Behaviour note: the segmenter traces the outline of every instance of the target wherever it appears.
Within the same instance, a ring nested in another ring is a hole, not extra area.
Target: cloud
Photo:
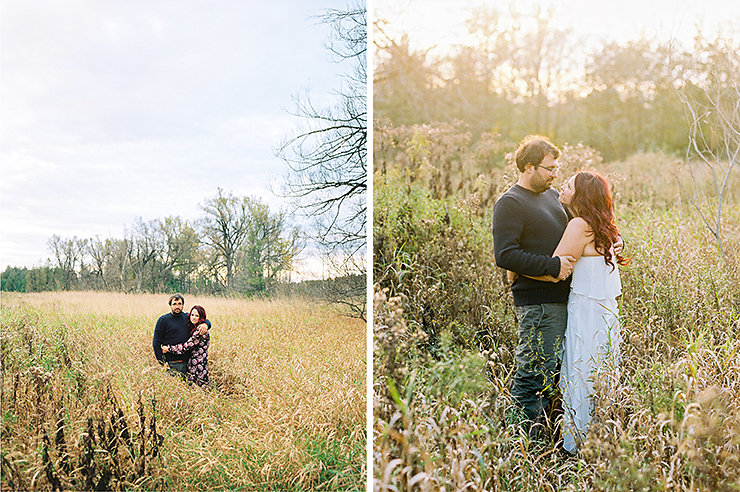
[[[190,219],[200,214],[199,205],[220,187],[235,194],[258,196],[276,210],[286,205],[269,190],[284,172],[284,165],[274,154],[274,148],[301,122],[284,110],[292,106],[291,96],[308,88],[321,100],[329,100],[332,89],[338,85],[340,69],[323,45],[329,30],[309,18],[324,10],[312,2],[176,1],[102,1],[9,0],[3,3],[0,32],[3,49],[0,53],[0,97],[4,103],[0,127],[0,222],[5,232],[0,243],[1,268],[9,264],[32,264],[47,255],[46,242],[51,235],[89,237],[95,234],[117,236],[139,216],[147,220],[175,215]],[[344,2],[327,2],[327,7],[341,7]]]

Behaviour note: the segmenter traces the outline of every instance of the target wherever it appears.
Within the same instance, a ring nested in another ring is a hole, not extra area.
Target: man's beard
[[[550,188],[551,180],[545,180],[533,179],[530,183],[531,188],[538,193],[542,193]]]

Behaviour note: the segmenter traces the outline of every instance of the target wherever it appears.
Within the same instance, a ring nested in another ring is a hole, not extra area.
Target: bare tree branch
[[[322,246],[332,250],[348,242],[355,244],[355,252],[363,251],[366,238],[367,142],[366,75],[366,12],[364,6],[358,6],[346,10],[329,10],[318,19],[332,27],[332,38],[326,47],[342,62],[349,62],[354,65],[343,77],[343,86],[335,92],[338,103],[332,108],[316,108],[308,96],[295,98],[295,115],[303,119],[306,128],[297,135],[286,140],[277,150],[277,155],[285,161],[290,170],[290,176],[285,186],[285,195],[294,199],[297,206],[306,216],[313,219],[317,227],[316,238]]]

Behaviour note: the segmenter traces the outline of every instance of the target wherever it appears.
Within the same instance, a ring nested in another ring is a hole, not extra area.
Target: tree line
[[[381,18],[375,22],[376,66],[374,77],[374,116],[378,122],[386,121],[393,126],[465,121],[474,139],[487,135],[515,145],[525,134],[538,133],[548,135],[555,142],[582,143],[597,150],[609,161],[622,159],[636,152],[684,153],[690,136],[686,100],[707,101],[707,83],[737,80],[734,56],[739,44],[732,34],[720,33],[709,39],[698,34],[693,47],[684,47],[676,40],[660,41],[643,38],[623,42],[603,41],[589,49],[584,49],[571,29],[554,23],[551,11],[541,8],[534,12],[504,11],[482,6],[466,21],[470,41],[455,47],[444,55],[433,57],[426,51],[412,48],[406,35],[394,36],[387,34],[389,23]]]
[[[300,229],[290,224],[284,212],[274,212],[257,197],[236,196],[219,188],[217,194],[201,204],[202,216],[190,221],[176,216],[146,221],[139,218],[124,233],[123,238],[85,238],[52,236],[48,241],[50,256],[45,266],[33,268],[7,267],[0,280],[2,290],[26,292],[57,290],[98,290],[132,292],[164,292],[264,294],[274,291],[279,283],[287,281],[295,259],[304,246]]]

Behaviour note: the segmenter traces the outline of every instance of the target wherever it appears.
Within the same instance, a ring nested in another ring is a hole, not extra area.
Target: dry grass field
[[[113,293],[68,292],[60,293],[20,294],[2,293],[2,489],[162,489],[175,490],[236,489],[261,490],[310,489],[365,490],[365,452],[366,324],[340,315],[323,306],[297,300],[257,301],[186,296],[186,309],[197,303],[204,306],[213,324],[209,357],[213,390],[208,393],[169,376],[154,358],[150,341],[157,317],[168,311],[167,295],[132,295]]]
[[[491,206],[481,209],[473,199],[435,198],[427,185],[391,174],[374,179],[375,246],[374,280],[378,285],[374,305],[374,397],[373,462],[374,490],[575,491],[736,491],[740,490],[740,186],[737,173],[729,184],[722,212],[723,250],[678,187],[672,157],[651,153],[599,166],[614,184],[617,221],[626,241],[625,254],[632,262],[620,269],[623,293],[619,304],[623,338],[620,368],[596,390],[596,408],[587,441],[578,456],[568,456],[558,448],[557,434],[533,439],[507,416],[518,334],[510,293],[492,262]],[[711,194],[711,174],[679,176],[690,184],[695,177],[703,210],[717,210]],[[560,179],[565,179],[590,160],[587,151],[582,159],[571,158]],[[490,180],[508,187],[504,169]]]

